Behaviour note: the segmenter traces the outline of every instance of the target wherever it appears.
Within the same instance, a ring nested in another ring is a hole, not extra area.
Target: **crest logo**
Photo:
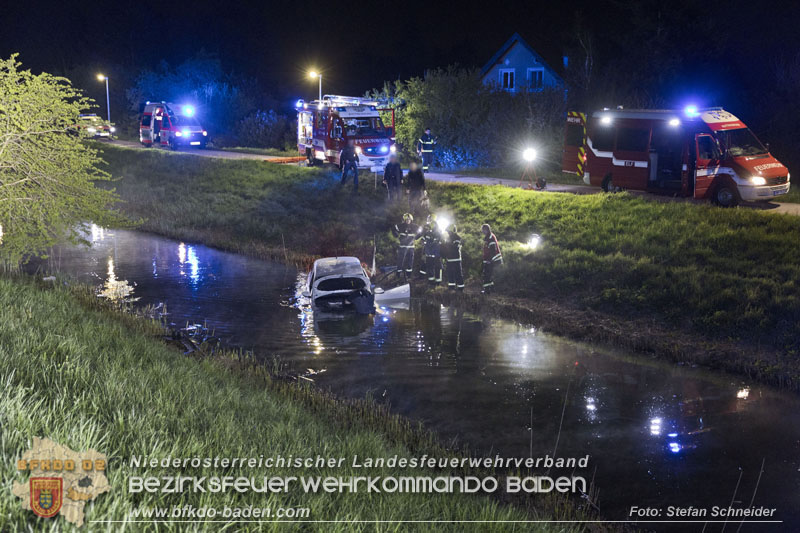
[[[41,517],[48,518],[55,516],[60,511],[63,501],[63,479],[59,477],[31,477],[29,481],[30,491],[30,502],[31,510],[37,515]]]

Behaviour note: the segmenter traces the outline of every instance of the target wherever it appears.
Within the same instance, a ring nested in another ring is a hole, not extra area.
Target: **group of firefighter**
[[[450,223],[441,228],[435,214],[428,215],[424,226],[415,225],[412,213],[404,213],[402,222],[393,226],[392,231],[399,241],[397,257],[397,273],[407,280],[413,277],[415,249],[417,240],[422,240],[423,256],[419,266],[418,272],[421,277],[426,278],[431,285],[440,285],[445,270],[448,288],[463,291],[465,286],[462,265],[462,240],[454,223]],[[491,292],[494,286],[493,276],[495,267],[502,264],[503,260],[498,241],[488,224],[483,224],[481,230],[483,237],[482,294]]]

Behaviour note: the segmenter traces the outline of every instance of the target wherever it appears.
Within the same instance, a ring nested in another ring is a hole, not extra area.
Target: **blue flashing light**
[[[194,115],[195,111],[194,107],[190,105],[186,105],[182,107],[183,111],[183,115],[190,117]]]
[[[382,318],[383,322],[387,322],[389,321],[389,317],[385,316],[383,317]]]
[[[182,130],[182,132],[184,136],[188,136],[190,133],[191,132],[187,129],[183,129],[185,130]]]
[[[675,438],[678,436],[678,433],[676,433],[672,432],[674,433],[670,433],[669,432],[668,437]]]
[[[682,449],[679,443],[675,442],[670,442],[669,444],[669,448],[672,453],[679,453]]]
[[[298,99],[295,104],[295,108],[300,109],[298,108],[302,108],[304,104],[304,100],[302,99]]]
[[[699,113],[698,109],[696,105],[689,105],[684,108],[684,113],[689,117],[695,117],[699,115]]]

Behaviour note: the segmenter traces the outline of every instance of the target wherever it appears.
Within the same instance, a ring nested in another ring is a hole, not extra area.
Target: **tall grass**
[[[33,436],[47,436],[75,450],[94,448],[109,455],[108,477],[113,489],[86,506],[87,531],[275,530],[292,526],[264,524],[92,524],[91,520],[124,520],[134,508],[182,505],[206,506],[310,507],[313,520],[522,520],[537,517],[571,519],[580,516],[565,501],[547,498],[528,501],[534,505],[528,512],[483,496],[412,494],[305,494],[300,491],[267,494],[245,493],[128,494],[126,484],[130,475],[221,475],[244,476],[324,475],[340,476],[365,475],[347,465],[342,469],[272,470],[233,469],[131,469],[131,454],[182,457],[253,457],[275,455],[353,457],[443,453],[434,440],[399,417],[392,417],[366,402],[343,402],[299,386],[273,382],[262,372],[237,368],[218,360],[187,358],[157,339],[162,333],[158,324],[116,311],[97,303],[90,292],[65,288],[42,288],[25,279],[0,278],[0,437],[4,459],[0,465],[4,488],[0,493],[0,531],[69,531],[74,529],[62,519],[44,520],[23,509],[10,490],[11,481],[18,478],[15,461],[30,445]],[[305,529],[325,531],[406,530],[406,525],[342,524],[306,525]],[[443,525],[436,529],[458,531],[468,529],[462,524]],[[375,475],[399,475],[410,472],[382,470],[369,471]],[[519,525],[501,524],[493,530],[520,531]],[[579,530],[544,527],[540,530]],[[427,476],[431,471],[412,471]]]

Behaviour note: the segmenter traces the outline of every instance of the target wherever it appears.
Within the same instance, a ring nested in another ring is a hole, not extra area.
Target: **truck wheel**
[[[613,183],[612,175],[608,173],[603,180],[601,186],[603,191],[607,193],[615,193],[622,190]]]
[[[307,166],[311,167],[315,166],[316,161],[313,155],[312,150],[308,149],[306,149]]]
[[[714,189],[713,199],[714,203],[721,207],[735,207],[739,202],[739,197],[735,188],[728,184],[721,184]]]

